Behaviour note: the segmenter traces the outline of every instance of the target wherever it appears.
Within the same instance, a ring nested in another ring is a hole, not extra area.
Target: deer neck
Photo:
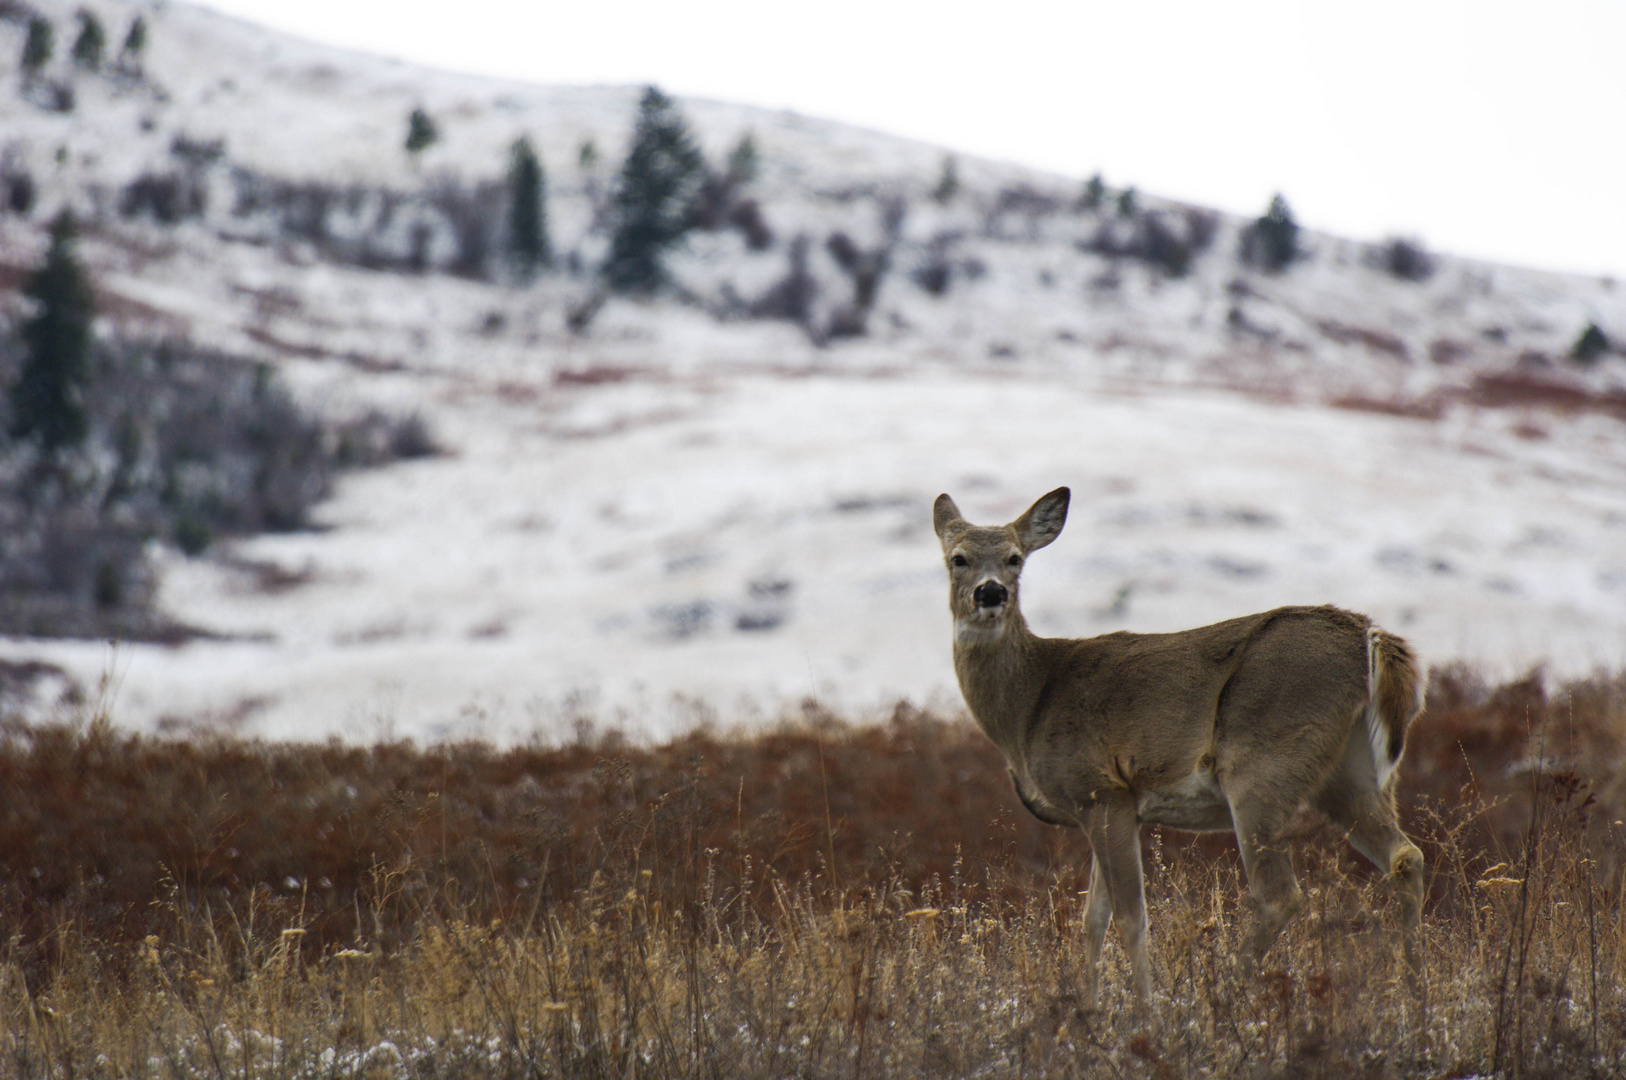
[[[1013,761],[1025,741],[1024,736],[1033,719],[1034,710],[1046,678],[1041,638],[1030,631],[1019,610],[1013,608],[1007,615],[998,634],[967,632],[957,625],[953,653],[956,672],[963,695],[972,714],[984,733]]]

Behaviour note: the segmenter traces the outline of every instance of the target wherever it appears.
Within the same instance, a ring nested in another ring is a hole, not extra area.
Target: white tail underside
[[[1387,787],[1398,765],[1398,760],[1390,756],[1389,749],[1391,734],[1388,726],[1392,719],[1382,715],[1379,705],[1381,651],[1378,646],[1379,628],[1374,625],[1368,627],[1366,638],[1368,669],[1368,694],[1364,715],[1379,790]]]

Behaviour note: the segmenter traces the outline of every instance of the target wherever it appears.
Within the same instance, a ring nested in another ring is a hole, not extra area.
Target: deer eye
[[[1020,566],[1022,562],[1021,556],[1016,554],[1012,554],[1007,561],[1009,565],[1013,567]]]
[[[958,567],[964,567],[968,565],[967,561],[963,555],[957,554],[953,556],[951,561],[953,566]]]

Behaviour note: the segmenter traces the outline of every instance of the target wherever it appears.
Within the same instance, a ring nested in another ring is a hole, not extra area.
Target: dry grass
[[[817,713],[751,738],[696,734],[650,749],[597,739],[550,750],[171,743],[123,736],[98,723],[81,730],[12,730],[0,745],[0,903],[10,935],[0,951],[0,1063],[15,1076],[265,1077],[596,1076],[1618,1076],[1626,1059],[1626,911],[1621,904],[1626,733],[1626,678],[1592,679],[1548,698],[1535,680],[1488,688],[1457,671],[1440,678],[1403,770],[1408,826],[1430,856],[1426,1009],[1405,988],[1386,889],[1323,825],[1305,819],[1295,857],[1310,902],[1250,984],[1237,980],[1234,959],[1248,921],[1233,844],[1147,830],[1156,1004],[1149,1017],[1131,1010],[1122,955],[1109,943],[1101,1009],[1081,1007],[1086,842],[1022,816],[995,754],[970,727],[903,709],[886,725],[851,728]]]

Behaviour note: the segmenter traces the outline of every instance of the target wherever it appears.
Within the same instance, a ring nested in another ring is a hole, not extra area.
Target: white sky
[[[1306,225],[1360,238],[1416,234],[1434,249],[1547,268],[1626,275],[1626,0],[1362,0],[1361,4],[1302,0],[1143,0],[981,3],[836,0],[782,4],[755,0],[578,0],[570,4],[509,0],[208,0],[210,6],[313,39],[439,67],[545,83],[656,83],[669,92],[794,110],[927,140],[962,152],[1015,161],[1081,177],[1100,169],[1110,183],[1252,214],[1280,189]]]

